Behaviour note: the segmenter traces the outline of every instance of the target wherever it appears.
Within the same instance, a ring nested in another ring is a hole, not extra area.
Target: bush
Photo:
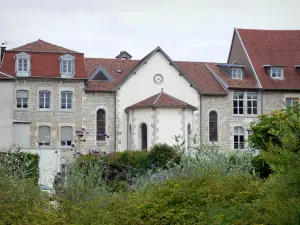
[[[175,165],[180,163],[180,156],[179,152],[177,152],[175,148],[166,144],[155,144],[150,150],[149,156],[149,160],[157,167],[162,168],[166,168],[171,167]]]
[[[263,159],[261,155],[257,155],[252,159],[251,164],[252,164],[254,173],[259,175],[259,177],[264,179],[269,177],[269,176],[272,172],[272,171],[269,164]],[[250,172],[252,172],[251,170]]]

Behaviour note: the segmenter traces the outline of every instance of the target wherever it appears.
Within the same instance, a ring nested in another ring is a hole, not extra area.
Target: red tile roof
[[[300,73],[296,71],[294,65],[300,64],[300,30],[259,30],[241,29],[237,29],[238,32],[244,45],[263,88],[264,89],[300,89]],[[271,79],[263,65],[285,65],[284,72],[284,80]]]
[[[147,108],[188,108],[193,110],[197,110],[197,108],[176,98],[172,96],[167,94],[162,91],[162,92],[159,93],[146,99],[139,102],[126,108],[125,111],[129,110],[128,109]]]
[[[255,88],[259,89],[259,86],[256,81],[252,76],[252,75],[245,73],[243,79],[233,79],[228,76],[221,68],[214,63],[207,63],[207,64],[212,71],[230,88],[251,88],[249,89]]]
[[[60,64],[59,57],[65,54],[62,53],[31,52],[25,52],[31,56],[30,62],[31,66],[31,77],[45,77],[56,78],[61,77],[60,70]],[[19,53],[14,51],[6,51],[3,62],[0,71],[5,73],[11,76],[16,76],[15,69],[15,55]],[[80,53],[81,54],[72,54],[75,58],[75,74],[74,78],[88,78],[85,68],[84,55]]]
[[[112,78],[112,82],[104,81],[88,81],[87,86],[87,91],[111,91],[118,86],[118,85],[128,74],[141,60],[125,60],[115,59],[93,58],[85,58],[87,73],[89,77],[99,66],[104,68]],[[199,62],[190,62],[176,61],[174,62],[185,74],[198,88],[202,94],[207,94],[226,95],[227,93],[224,89],[213,76],[210,71],[206,68],[205,63]],[[123,73],[117,73],[116,69],[120,69]]]
[[[24,52],[28,51],[33,52],[46,52],[65,53],[80,53],[69,49],[49,43],[40,39],[39,40],[26,44],[22,46],[11,49],[10,51],[20,51]]]

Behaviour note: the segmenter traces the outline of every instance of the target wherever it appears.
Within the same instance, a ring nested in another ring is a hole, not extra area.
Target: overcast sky
[[[294,0],[174,0],[75,0],[71,1],[65,0],[1,0],[0,29],[0,42],[7,41],[9,49],[40,39],[85,53],[85,57],[106,57],[113,58],[122,50],[126,50],[136,59],[140,59],[159,45],[173,60],[225,62],[227,58],[234,27],[258,29],[300,29],[300,0]]]

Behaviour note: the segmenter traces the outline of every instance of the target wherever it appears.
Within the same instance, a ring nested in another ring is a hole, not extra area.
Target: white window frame
[[[247,100],[246,98],[247,104],[246,103],[247,110],[247,114],[250,115],[257,115],[258,113],[258,93],[256,92],[247,92]],[[256,103],[256,107],[254,105],[255,101]],[[250,108],[248,105],[250,102]],[[249,108],[251,112],[249,114]],[[256,109],[256,113],[254,113],[255,109]],[[255,97],[256,95],[256,99]]]
[[[16,76],[25,77],[30,76],[30,71],[31,65],[30,60],[31,56],[23,52],[18,54],[15,57],[15,68]],[[24,63],[26,60],[27,66],[26,71],[24,68]],[[19,70],[19,66],[20,60],[22,63],[21,68],[23,69]]]
[[[273,79],[283,79],[284,77],[284,67],[271,67],[270,70],[270,77]]]
[[[295,101],[298,101],[299,104],[299,97],[286,97],[286,103],[285,101],[286,107],[293,107],[295,105]],[[287,103],[289,99],[291,101],[291,105],[289,106],[287,106]]]
[[[45,125],[42,125],[38,126],[38,146],[41,147],[50,147],[51,145],[51,128],[52,130],[51,126]],[[48,138],[49,142],[40,142],[40,127],[48,127],[49,129],[49,135],[45,137]]]
[[[245,129],[241,126],[235,126],[233,130],[233,148],[236,149],[245,149]],[[243,136],[243,142],[241,142],[240,137]],[[235,138],[237,136],[237,141],[236,143]]]
[[[61,91],[61,97],[60,108],[63,110],[69,110],[73,109],[73,93],[72,91],[64,90],[65,91]],[[69,103],[68,105],[68,94],[71,94],[71,106],[72,107],[68,108]],[[65,104],[66,107],[65,108],[61,107],[64,105],[63,104]],[[66,98],[64,99],[62,98],[64,98],[64,94],[66,94]],[[64,102],[63,100],[64,100],[66,101]]]
[[[38,104],[39,102],[38,107],[39,109],[50,110],[51,108],[51,91],[47,90],[41,90],[37,93],[39,93],[39,100]],[[46,99],[47,99],[45,95],[47,93],[49,93],[49,106],[47,109],[46,104]],[[40,103],[41,98],[40,94],[42,93],[44,94],[43,99],[43,107],[40,106],[40,105],[41,101]]]
[[[72,146],[73,141],[74,137],[73,139],[74,128],[71,126],[61,126],[60,129],[60,146],[63,147],[67,147],[67,148]],[[62,140],[61,136],[62,132],[62,128],[64,127],[68,127],[72,129],[72,140]],[[66,142],[70,142],[70,144],[69,144]]]
[[[231,68],[232,79],[243,79],[243,68],[240,68],[235,67]]]
[[[66,78],[73,78],[75,74],[75,57],[69,54],[65,54],[67,55],[64,55],[59,58],[60,62],[60,69],[61,77]],[[66,70],[64,69],[65,67],[66,69]]]
[[[244,92],[239,91],[235,91],[234,93],[233,91],[233,114],[236,115],[244,115]],[[242,98],[235,98],[236,93],[238,96],[238,94],[242,94]],[[237,107],[234,106],[234,102],[237,101]],[[237,113],[234,112],[234,109],[237,108]],[[240,113],[240,109],[242,109],[242,113]],[[242,106],[240,106],[240,104],[242,101]]]
[[[29,92],[28,90],[18,89],[20,90],[16,90],[16,109],[28,109],[29,107]],[[27,98],[22,98],[18,98],[18,92],[21,91],[26,91],[28,96]],[[18,107],[18,99],[21,99],[21,107]],[[25,99],[26,99],[27,103],[27,107],[24,107]]]

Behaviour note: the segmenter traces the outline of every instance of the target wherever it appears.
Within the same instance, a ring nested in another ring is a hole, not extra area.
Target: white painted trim
[[[23,52],[22,53],[16,54],[15,57],[15,72],[17,77],[27,77],[31,75],[31,57],[30,55]],[[18,71],[19,65],[19,59],[26,59],[27,61],[27,71]]]
[[[228,85],[215,73],[205,62],[205,64],[208,69],[216,79],[221,85],[224,89],[226,92],[227,90],[225,89],[228,89]]]
[[[65,54],[65,55],[59,57],[60,63],[60,73],[62,78],[73,78],[75,75],[75,57],[69,54]],[[62,65],[63,61],[71,61],[72,71],[72,73],[63,73]]]
[[[51,87],[38,87],[37,92],[37,111],[52,111],[53,107],[53,88]],[[50,104],[49,108],[39,108],[39,92],[42,91],[49,91],[50,93]]]
[[[243,49],[246,55],[251,67],[253,71],[257,82],[258,82],[259,86],[259,88],[262,88],[262,86],[260,82],[256,72],[249,56],[242,40],[239,33],[238,34],[238,30],[239,29],[235,28],[235,31],[238,37],[238,39],[239,39]]]

